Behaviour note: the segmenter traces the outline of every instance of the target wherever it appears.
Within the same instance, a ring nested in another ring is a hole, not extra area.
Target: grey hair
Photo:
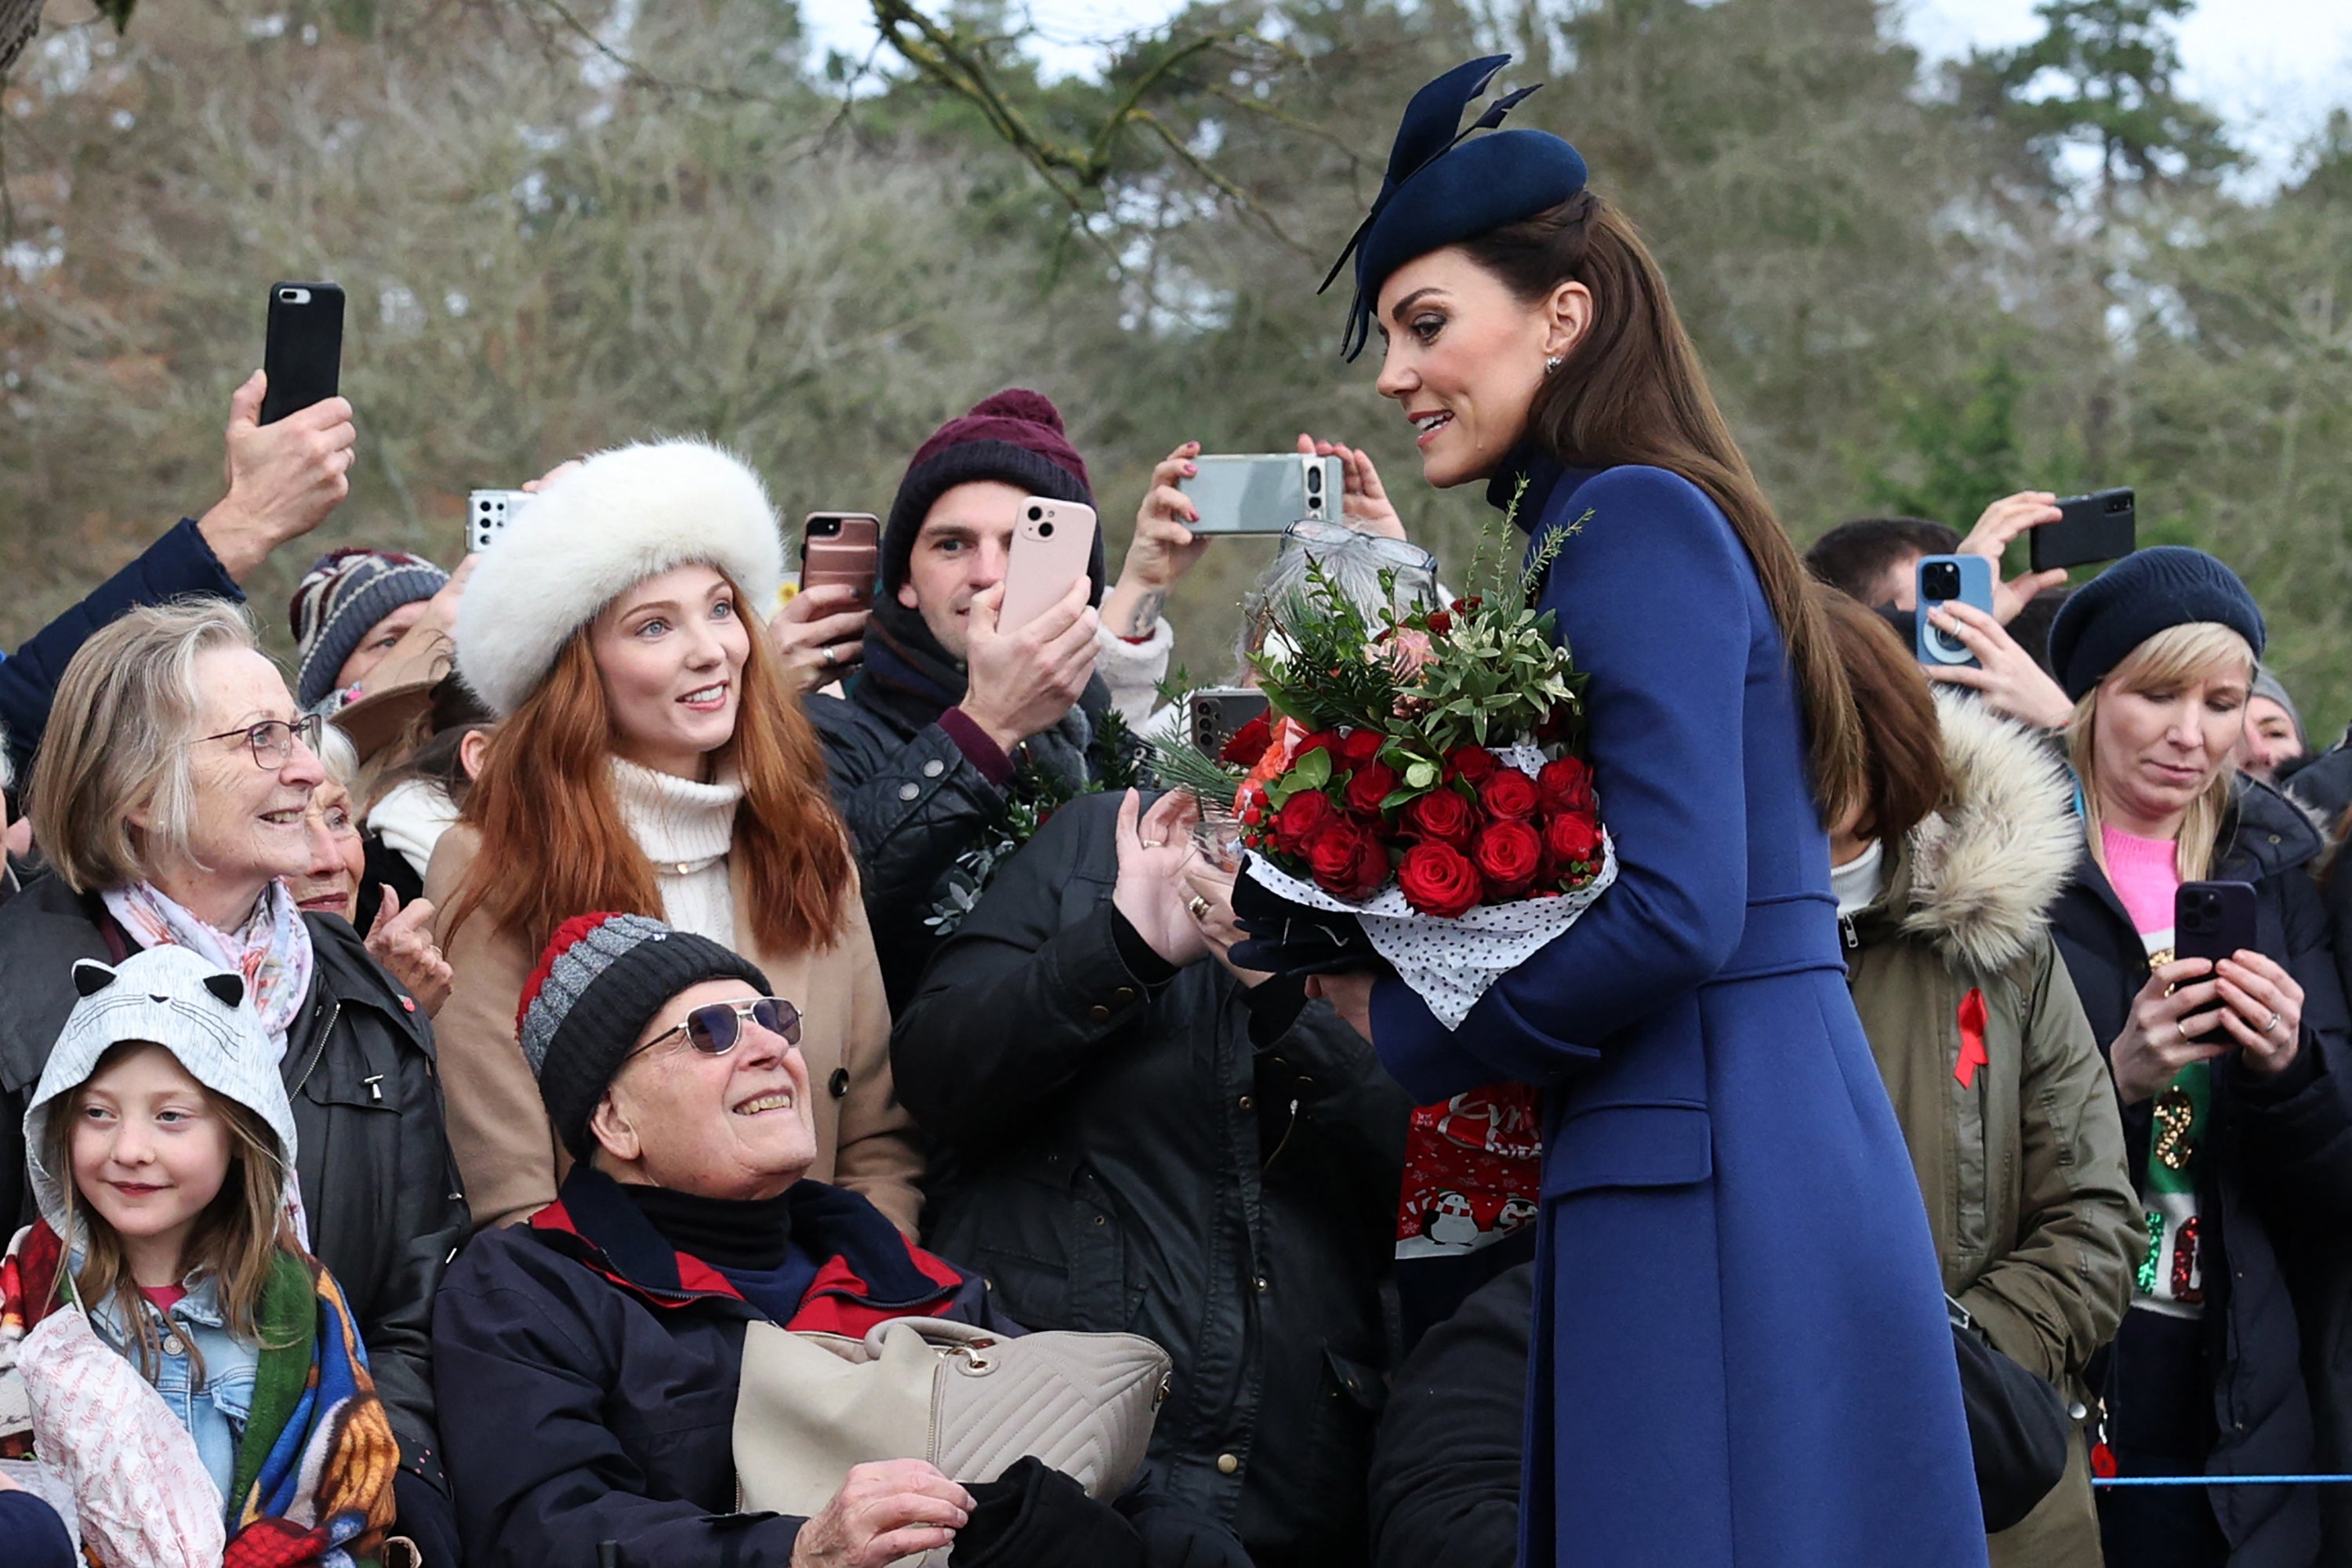
[[[1440,589],[1433,574],[1401,565],[1370,545],[1356,548],[1351,542],[1313,543],[1289,539],[1243,600],[1244,622],[1235,650],[1237,675],[1247,678],[1252,656],[1263,648],[1279,606],[1313,592],[1312,568],[1318,566],[1338,591],[1376,622],[1437,605]],[[1382,573],[1391,574],[1389,584],[1383,584]]]
[[[330,780],[357,798],[356,783],[362,763],[356,744],[349,735],[330,721],[321,725],[320,743],[315,750]]]
[[[157,868],[188,855],[196,810],[196,790],[188,740],[205,706],[195,667],[205,653],[235,648],[259,651],[254,626],[243,606],[208,596],[134,608],[92,635],[66,667],[32,773],[27,805],[40,846],[52,868],[78,893],[107,890],[151,879]],[[130,821],[131,812],[143,808],[151,820],[144,831]]]

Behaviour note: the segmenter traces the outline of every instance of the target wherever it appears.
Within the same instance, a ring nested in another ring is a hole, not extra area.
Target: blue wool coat
[[[1750,563],[1721,510],[1687,479],[1652,467],[1580,471],[1524,456],[1506,464],[1488,498],[1504,505],[1526,475],[1518,518],[1536,536],[1570,530],[1540,595],[1589,680],[1590,757],[1602,815],[1617,841],[1620,879],[1573,929],[1503,978],[1451,1033],[1396,979],[1375,988],[1373,1042],[1391,1072],[1423,1104],[1500,1079],[1549,1089],[1522,1526],[1528,1564],[1643,1568],[1982,1568],[1987,1553],[1936,1257],[1906,1147],[1845,988],[1825,840],[1808,792],[1802,723],[1781,637]]]

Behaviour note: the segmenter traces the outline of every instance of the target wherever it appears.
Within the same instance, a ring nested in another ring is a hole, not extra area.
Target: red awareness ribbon
[[[1957,1016],[1961,1036],[1961,1047],[1954,1075],[1963,1089],[1972,1089],[1977,1069],[1990,1063],[1985,1041],[1988,1008],[1980,989],[1971,987],[1959,1005]]]

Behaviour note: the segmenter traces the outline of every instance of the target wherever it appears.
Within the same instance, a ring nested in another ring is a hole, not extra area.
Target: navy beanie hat
[[[2163,545],[2135,552],[2071,595],[2051,626],[2048,664],[2072,700],[2080,701],[2147,639],[2175,626],[2215,622],[2241,634],[2258,659],[2265,647],[2266,629],[2258,604],[2235,574],[2219,559],[2196,549]]]

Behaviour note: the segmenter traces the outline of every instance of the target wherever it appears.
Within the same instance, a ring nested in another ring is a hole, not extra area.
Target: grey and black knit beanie
[[[341,668],[374,625],[407,604],[432,599],[449,580],[449,574],[429,560],[407,552],[352,547],[332,552],[315,562],[298,586],[289,605],[289,626],[298,645],[297,700],[306,711],[331,694]]]
[[[588,1160],[594,1145],[589,1124],[597,1105],[648,1023],[676,996],[693,985],[714,979],[740,979],[767,994],[771,984],[758,966],[715,942],[642,915],[602,912],[572,917],[558,928],[522,991],[517,1018],[518,1042],[536,1076],[551,1123],[574,1159]]]

